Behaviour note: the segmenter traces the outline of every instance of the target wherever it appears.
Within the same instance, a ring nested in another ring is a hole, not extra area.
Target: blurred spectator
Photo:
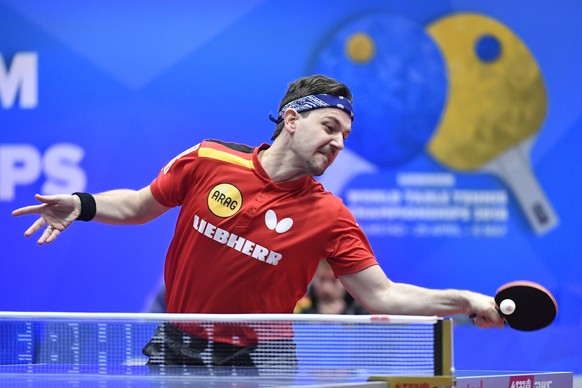
[[[336,278],[328,262],[325,259],[320,261],[317,271],[310,285],[307,293],[303,298],[299,300],[295,308],[295,313],[308,314],[335,314],[358,315],[365,315],[369,313],[357,302],[353,298],[346,290],[338,278]]]

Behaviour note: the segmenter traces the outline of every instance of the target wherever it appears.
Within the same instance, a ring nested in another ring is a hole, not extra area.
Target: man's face
[[[344,147],[344,142],[347,138],[351,130],[351,119],[348,114],[339,109],[333,108],[312,109],[306,117],[299,115],[296,121],[296,126],[294,134],[293,149],[298,156],[303,160],[304,166],[310,176],[321,176],[327,168],[331,165],[339,153]]]

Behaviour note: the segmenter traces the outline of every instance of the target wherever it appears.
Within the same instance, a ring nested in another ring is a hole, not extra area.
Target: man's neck
[[[290,151],[284,151],[280,148],[273,145],[271,148],[259,151],[257,157],[263,168],[271,180],[275,182],[282,182],[293,181],[308,176],[304,171],[297,167],[293,167],[293,161],[289,152]]]

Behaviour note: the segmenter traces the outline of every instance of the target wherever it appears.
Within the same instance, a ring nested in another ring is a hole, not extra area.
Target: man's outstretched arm
[[[91,218],[98,222],[110,224],[143,224],[156,218],[170,209],[159,204],[152,194],[150,188],[147,186],[140,190],[120,189],[105,192],[91,196],[95,202],[95,208]],[[43,233],[37,242],[40,245],[54,241],[66,228],[82,214],[83,207],[80,195],[61,194],[44,196],[38,194],[34,197],[41,203],[37,205],[26,206],[13,211],[11,215],[16,216],[35,214],[40,216],[25,232],[25,236],[29,237],[45,226]]]
[[[474,320],[476,325],[480,327],[503,327],[504,323],[497,310],[494,298],[486,295],[466,290],[448,289],[440,290],[424,288],[409,284],[392,282],[378,265],[374,265],[357,273],[341,276],[340,279],[345,288],[370,312],[374,314],[415,315],[426,315],[448,316],[457,314],[476,315]]]

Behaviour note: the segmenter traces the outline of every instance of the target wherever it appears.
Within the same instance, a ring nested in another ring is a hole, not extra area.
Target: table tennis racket
[[[533,55],[515,33],[499,22],[488,17],[470,13],[461,13],[438,20],[427,29],[441,49],[449,67],[449,96],[441,121],[428,146],[428,152],[436,160],[451,169],[464,172],[486,172],[497,176],[510,187],[530,224],[537,234],[543,235],[558,225],[558,218],[534,175],[530,160],[531,148],[542,126],[547,110],[547,93],[541,71]]]
[[[514,329],[522,331],[532,331],[541,329],[551,324],[554,320],[557,314],[558,308],[557,303],[550,291],[538,284],[530,281],[515,281],[504,284],[497,290],[494,299],[497,304],[499,313],[505,320],[508,326]]]

